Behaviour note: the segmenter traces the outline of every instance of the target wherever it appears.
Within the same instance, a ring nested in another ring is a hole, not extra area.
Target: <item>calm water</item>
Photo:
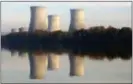
[[[113,61],[109,61],[105,59],[106,60],[93,60],[86,57],[85,56],[84,67],[85,69],[84,76],[76,77],[70,77],[69,74],[70,70],[69,59],[67,54],[62,54],[64,55],[60,57],[60,68],[57,70],[53,70],[47,71],[45,76],[44,79],[41,80],[37,79],[31,79],[29,78],[30,72],[29,60],[28,55],[27,55],[23,57],[18,56],[18,53],[17,53],[13,56],[11,56],[11,52],[6,51],[2,51],[2,82],[7,83],[44,83],[52,83],[50,82],[57,83],[71,83],[69,82],[76,83],[82,82],[87,83],[124,83],[131,83],[131,60],[127,60],[115,59]]]

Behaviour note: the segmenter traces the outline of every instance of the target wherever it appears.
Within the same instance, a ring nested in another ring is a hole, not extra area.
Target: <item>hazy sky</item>
[[[2,2],[1,17],[2,21],[1,30],[3,32],[8,32],[12,29],[10,28],[18,28],[23,26],[27,30],[29,25],[30,19],[30,6],[43,6],[47,7],[48,13],[49,14],[58,14],[61,18],[61,29],[64,30],[68,30],[68,29],[70,22],[70,9],[73,8],[83,8],[85,12],[85,20],[86,24],[88,27],[92,26],[101,25],[106,26],[111,25],[115,27],[120,27],[127,26],[131,27],[131,2]]]

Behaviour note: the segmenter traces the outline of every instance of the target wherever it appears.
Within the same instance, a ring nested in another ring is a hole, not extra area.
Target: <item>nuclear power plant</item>
[[[60,17],[57,15],[48,15],[48,31],[51,32],[61,30],[60,27]],[[60,56],[55,54],[49,54],[48,57],[48,70],[54,70],[59,68],[60,60]]]
[[[46,7],[38,6],[33,6],[29,8],[31,9],[30,10],[31,14],[29,28],[28,32],[33,32],[37,30],[49,31],[50,32],[61,30],[60,25],[60,17],[57,15],[49,15],[48,17],[47,9]],[[30,52],[29,54],[28,52],[29,57],[30,67],[30,78],[35,79],[43,79],[45,74],[46,74],[48,68],[48,70],[51,70],[58,69],[60,64],[60,56],[55,54],[51,54],[47,55],[48,54],[44,54],[38,55],[40,54],[34,54]],[[70,12],[71,16],[70,21],[69,32],[74,32],[72,31],[83,29],[81,28],[86,28],[85,22],[85,18],[84,11],[83,9],[71,9]],[[69,54],[70,70],[70,76],[80,76],[84,75],[84,57],[80,56],[74,56],[71,54]],[[24,28],[19,28],[19,32],[23,32],[24,30]],[[17,31],[14,29],[11,30],[12,34],[13,33]]]
[[[79,30],[86,27],[85,24],[85,19],[84,10],[82,9],[71,9],[70,12],[71,17],[69,29],[70,32],[77,30]]]
[[[47,30],[48,26],[48,22],[47,9],[46,7],[38,6],[33,6],[29,9],[31,9],[31,14],[30,23],[29,32],[37,30]]]
[[[76,30],[81,30],[79,29],[85,28],[85,23],[84,10],[82,9],[71,9],[70,11],[71,15],[71,19],[70,23],[69,32],[72,32]],[[70,76],[80,76],[84,75],[84,57],[80,56],[74,56],[70,54],[69,54],[70,68]]]
[[[45,54],[44,54],[40,56],[39,54],[35,54],[29,53],[30,69],[30,78],[35,79],[43,79],[43,78],[47,71],[47,67],[48,63],[47,55]],[[48,28],[47,9],[46,7],[36,6],[32,6],[31,9],[31,16],[29,28],[29,32],[34,32],[36,30],[47,30]]]

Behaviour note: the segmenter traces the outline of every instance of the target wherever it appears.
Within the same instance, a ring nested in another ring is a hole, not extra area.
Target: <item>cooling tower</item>
[[[60,30],[60,17],[57,15],[48,15],[48,31],[53,32],[51,31],[56,31]]]
[[[22,26],[20,29],[19,27],[19,32],[24,32],[24,28]]]
[[[49,15],[48,18],[48,31],[53,32],[51,31],[56,31],[60,30],[60,17],[57,15]],[[59,61],[60,57],[61,56],[54,54],[49,54],[48,57],[48,69],[51,70],[58,69],[59,67],[60,59]]]
[[[31,15],[30,22],[29,31],[40,30],[47,30],[48,26],[47,12],[47,11],[46,7],[37,6],[33,6],[29,9],[31,9]]]
[[[72,9],[70,10],[71,18],[69,31],[79,30],[80,29],[85,28],[85,21],[84,10],[82,9]]]
[[[17,32],[15,31],[17,30],[13,28],[12,30],[11,28],[11,33]]]
[[[48,66],[47,62],[48,64],[47,59],[47,55],[46,54],[38,55],[37,55],[30,53],[29,54],[30,68],[30,78],[33,79],[43,79],[45,74],[46,74],[47,68],[47,64]]]
[[[71,19],[70,23],[69,32],[72,32],[76,30],[79,30],[86,27],[85,25],[85,21],[84,10],[82,9],[71,9],[70,11],[71,15]],[[84,75],[84,57],[80,56],[76,56],[69,54],[70,66],[70,76],[80,76]]]
[[[49,56],[45,54],[39,55],[35,54],[37,55],[31,53],[27,53],[29,54],[30,66],[30,78],[35,79],[42,79],[46,73],[47,69],[48,62],[48,58],[46,57]],[[47,15],[47,11],[46,7],[37,6],[33,6],[29,9],[31,9],[31,16],[30,21],[29,32],[34,32],[36,30],[47,30],[48,28],[48,22]]]
[[[84,57],[80,56],[77,56],[69,55],[70,65],[70,76],[83,76],[84,74]]]

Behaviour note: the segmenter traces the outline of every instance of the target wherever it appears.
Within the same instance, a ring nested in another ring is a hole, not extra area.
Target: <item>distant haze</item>
[[[83,8],[85,12],[85,20],[86,24],[88,27],[93,26],[97,26],[101,25],[106,26],[111,25],[118,28],[126,26],[131,27],[131,2],[2,2],[1,6],[1,18],[2,22],[1,29],[2,32],[10,32],[11,28],[14,28],[25,27],[25,30],[29,30],[28,29],[30,18],[30,6],[43,6],[47,7],[48,13],[49,14],[56,14],[60,16],[61,20],[61,28],[63,31],[67,31],[70,23],[70,9],[73,8]]]

